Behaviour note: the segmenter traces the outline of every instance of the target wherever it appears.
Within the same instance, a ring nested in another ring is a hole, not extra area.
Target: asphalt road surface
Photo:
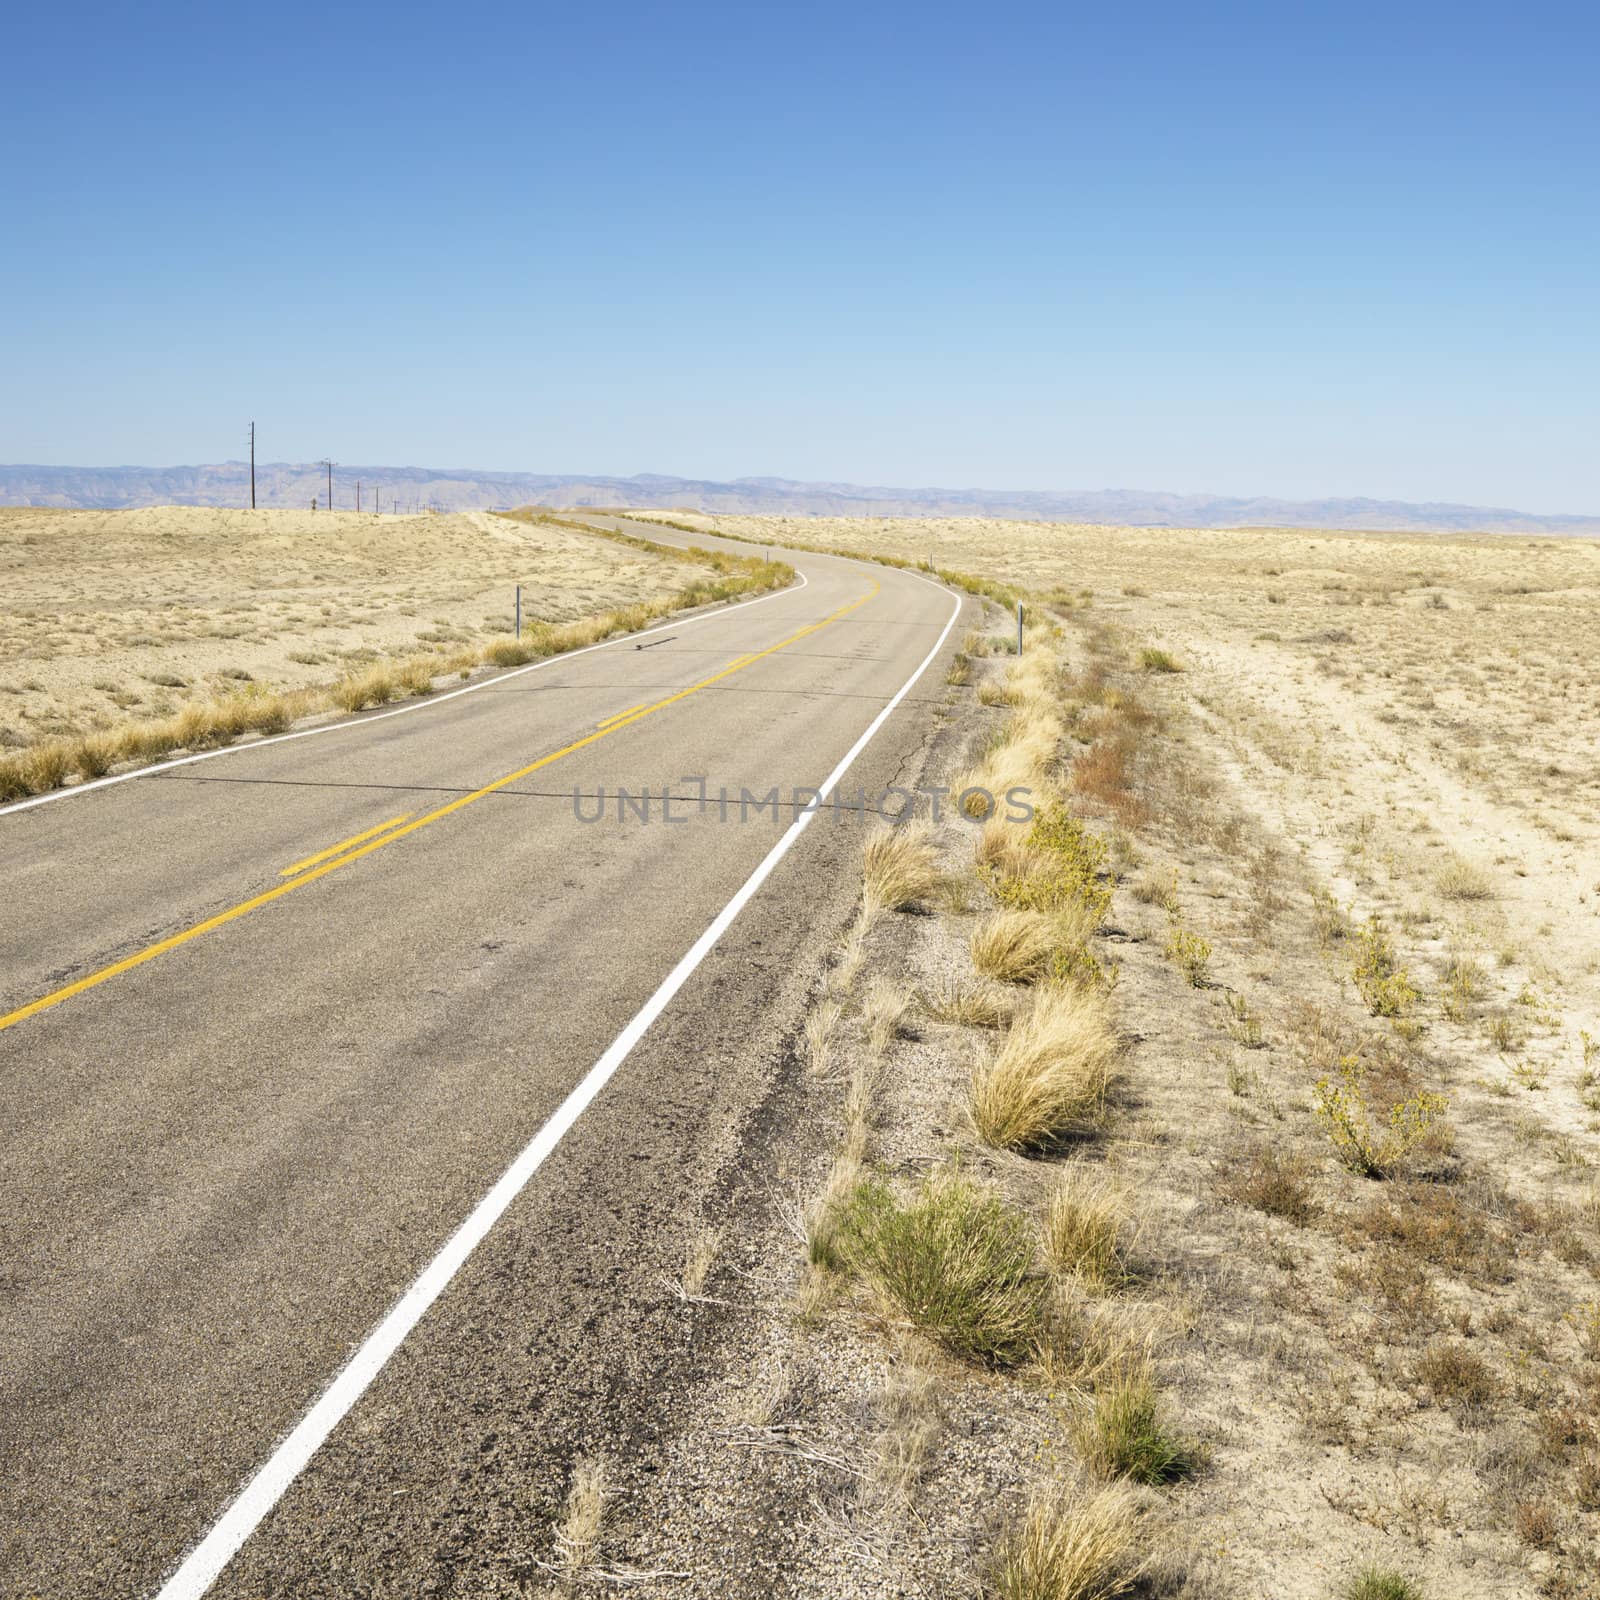
[[[444,1594],[473,1544],[513,1514],[506,1497],[533,1450],[577,1449],[598,1421],[623,1431],[658,1339],[651,1286],[683,1259],[675,1219],[769,1094],[771,1050],[760,1043],[771,999],[813,961],[816,914],[853,894],[861,827],[824,811],[811,822],[654,1018],[634,1019],[794,823],[793,790],[821,784],[944,638],[957,604],[948,590],[896,570],[795,554],[805,585],[496,679],[467,693],[0,814],[0,1057],[4,1202],[0,1215],[0,1593],[77,1599],[158,1594],[276,1449],[609,1048],[616,1071],[428,1304],[353,1404],[336,1406],[322,1445],[269,1491],[209,1590],[218,1595]],[[942,691],[940,656],[854,760],[842,788],[875,794],[909,770]],[[651,793],[650,820],[618,815],[617,789]],[[778,788],[779,807],[738,804]]]

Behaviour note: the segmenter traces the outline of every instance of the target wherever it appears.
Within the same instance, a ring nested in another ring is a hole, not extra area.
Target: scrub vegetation
[[[814,1003],[841,1007],[828,1074],[845,1114],[804,1184],[791,1357],[843,1391],[790,1413],[844,1463],[873,1453],[866,1373],[913,1364],[925,1378],[916,1510],[820,1492],[817,1529],[866,1556],[859,1593],[978,1591],[989,1595],[1402,1600],[1469,1592],[1573,1600],[1600,1596],[1600,955],[1600,788],[1578,752],[1600,733],[1600,550],[1577,541],[1041,527],[964,521],[725,518],[718,530],[931,566],[980,598],[945,693],[953,732],[937,746],[935,780],[963,791],[1027,789],[1033,815],[1009,823],[973,801],[918,841],[967,892],[900,901],[922,915],[858,913]],[[866,997],[879,970],[917,998],[892,1041],[877,1046]],[[1008,637],[1017,598],[1027,617],[1021,657]]]
[[[90,513],[0,511],[0,560],[12,581],[3,602],[7,643],[0,655],[0,804],[122,768],[281,732],[307,717],[359,711],[429,694],[446,684],[589,646],[687,609],[761,593],[793,581],[787,564],[703,550],[685,551],[533,511],[418,518],[161,508],[153,511]],[[512,626],[512,585],[525,581],[523,632]],[[169,594],[202,580],[207,589],[178,606]],[[504,616],[481,614],[492,601]]]

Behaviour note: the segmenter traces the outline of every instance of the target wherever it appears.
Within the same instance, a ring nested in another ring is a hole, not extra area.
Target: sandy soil
[[[186,700],[254,682],[282,690],[330,682],[375,657],[442,651],[512,628],[514,584],[523,584],[524,619],[565,621],[663,594],[701,575],[699,568],[557,527],[512,522],[483,513],[415,517],[163,507],[110,512],[0,509],[0,749],[173,712]]]
[[[1524,538],[1064,528],[976,521],[717,518],[731,534],[885,553],[1004,579],[1052,597],[1080,694],[1094,676],[1151,719],[1128,722],[1130,787],[1116,803],[1077,779],[1100,711],[1077,723],[1059,758],[1076,806],[1110,842],[1117,886],[1101,946],[1127,1055],[1113,1124],[1073,1158],[1103,1164],[1133,1195],[1135,1283],[1115,1298],[1122,1316],[1164,1315],[1181,1329],[1161,1351],[1169,1422],[1201,1444],[1201,1469],[1151,1502],[1149,1537],[1167,1554],[1142,1593],[1260,1600],[1333,1600],[1365,1563],[1412,1576],[1420,1596],[1600,1596],[1600,769],[1594,754],[1600,706],[1600,545]],[[881,1565],[862,1593],[908,1593],[963,1543],[974,1571],[989,1531],[981,1516],[945,1522],[946,1496],[1014,1496],[1009,1474],[1073,1477],[1070,1395],[1042,1401],[1026,1377],[1010,1388],[945,1373],[937,1403],[993,1435],[993,1455],[965,1463],[948,1434],[929,1448],[909,1520],[866,1519]],[[919,1021],[882,1082],[872,1160],[902,1181],[950,1151],[1035,1215],[1056,1178],[1056,1162],[984,1150],[959,1111],[974,1039]],[[1358,1176],[1338,1160],[1315,1090],[1353,1056],[1367,1064],[1376,1110],[1421,1093],[1444,1096],[1445,1123],[1385,1179]],[[868,966],[925,993],[963,965],[974,913],[906,919]],[[838,1365],[857,1416],[899,1352],[844,1306],[787,1360]],[[1416,997],[1395,1018],[1372,1013],[1354,981],[1362,928],[1379,917]],[[1005,705],[977,701],[1006,665],[989,657],[952,693],[975,752],[1006,724]],[[873,1442],[824,1405],[809,1413],[820,1445],[860,1461]],[[1197,981],[1188,982],[1171,952],[1176,929],[1208,947]],[[937,835],[949,869],[970,872],[972,840],[947,827]],[[1287,1164],[1292,1184],[1257,1184],[1263,1153]],[[1145,646],[1170,651],[1181,671],[1141,671]],[[950,1568],[926,1592],[960,1592]]]
[[[1305,847],[1315,868],[1342,898],[1402,918],[1433,960],[1464,941],[1485,955],[1516,954],[1498,967],[1511,995],[1530,982],[1561,1002],[1562,1030],[1533,1029],[1525,1048],[1540,1058],[1570,1057],[1581,1030],[1600,1039],[1600,589],[1600,542],[1515,537],[1105,528],[963,520],[749,518],[718,519],[731,534],[869,549],[995,576],[1033,589],[1091,598],[1095,614],[1180,657],[1186,701],[1207,720],[1212,748],[1235,756],[1247,808]],[[1457,858],[1482,871],[1488,891],[1476,900],[1451,900],[1439,888],[1440,871]],[[1569,1092],[1564,1121],[1579,1117]]]

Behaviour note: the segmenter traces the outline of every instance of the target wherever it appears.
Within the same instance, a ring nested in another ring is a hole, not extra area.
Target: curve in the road
[[[449,1239],[297,1425],[160,1590],[157,1600],[199,1600],[336,1426],[357,1401],[494,1224],[551,1153],[802,834],[868,744],[936,658],[960,612],[960,597],[954,597],[950,615],[932,648],[819,786],[816,802],[800,812],[749,877],[463,1223]],[[828,622],[866,602],[870,593],[827,617]],[[815,622],[790,637],[790,642],[826,624]]]
[[[320,853],[299,865],[311,868],[270,889],[22,1005],[0,1016],[0,1032],[233,922],[405,838],[553,764],[774,655],[858,609],[880,591],[875,580],[867,592],[763,650],[742,655],[718,671],[657,700],[609,717],[594,731],[389,831],[376,827],[363,836],[369,841],[340,855],[337,849]],[[330,855],[313,868],[309,863]]]

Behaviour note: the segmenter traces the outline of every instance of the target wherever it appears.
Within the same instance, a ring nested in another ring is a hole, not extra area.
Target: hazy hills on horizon
[[[341,465],[334,474],[334,508],[353,509],[358,480],[365,510],[377,495],[384,511],[432,508],[453,511],[538,503],[558,507],[606,506],[712,512],[852,516],[980,516],[1034,521],[1192,527],[1279,526],[1413,532],[1490,532],[1600,536],[1600,515],[1548,515],[1490,507],[1353,498],[1296,501],[1270,497],[1231,497],[1133,490],[1051,491],[883,487],[756,477],[717,481],[652,474],[618,477]],[[0,506],[116,509],[165,504],[240,506],[250,503],[247,462],[165,468],[0,465]],[[263,507],[305,507],[326,495],[326,474],[317,464],[268,463],[257,466],[257,503]]]

